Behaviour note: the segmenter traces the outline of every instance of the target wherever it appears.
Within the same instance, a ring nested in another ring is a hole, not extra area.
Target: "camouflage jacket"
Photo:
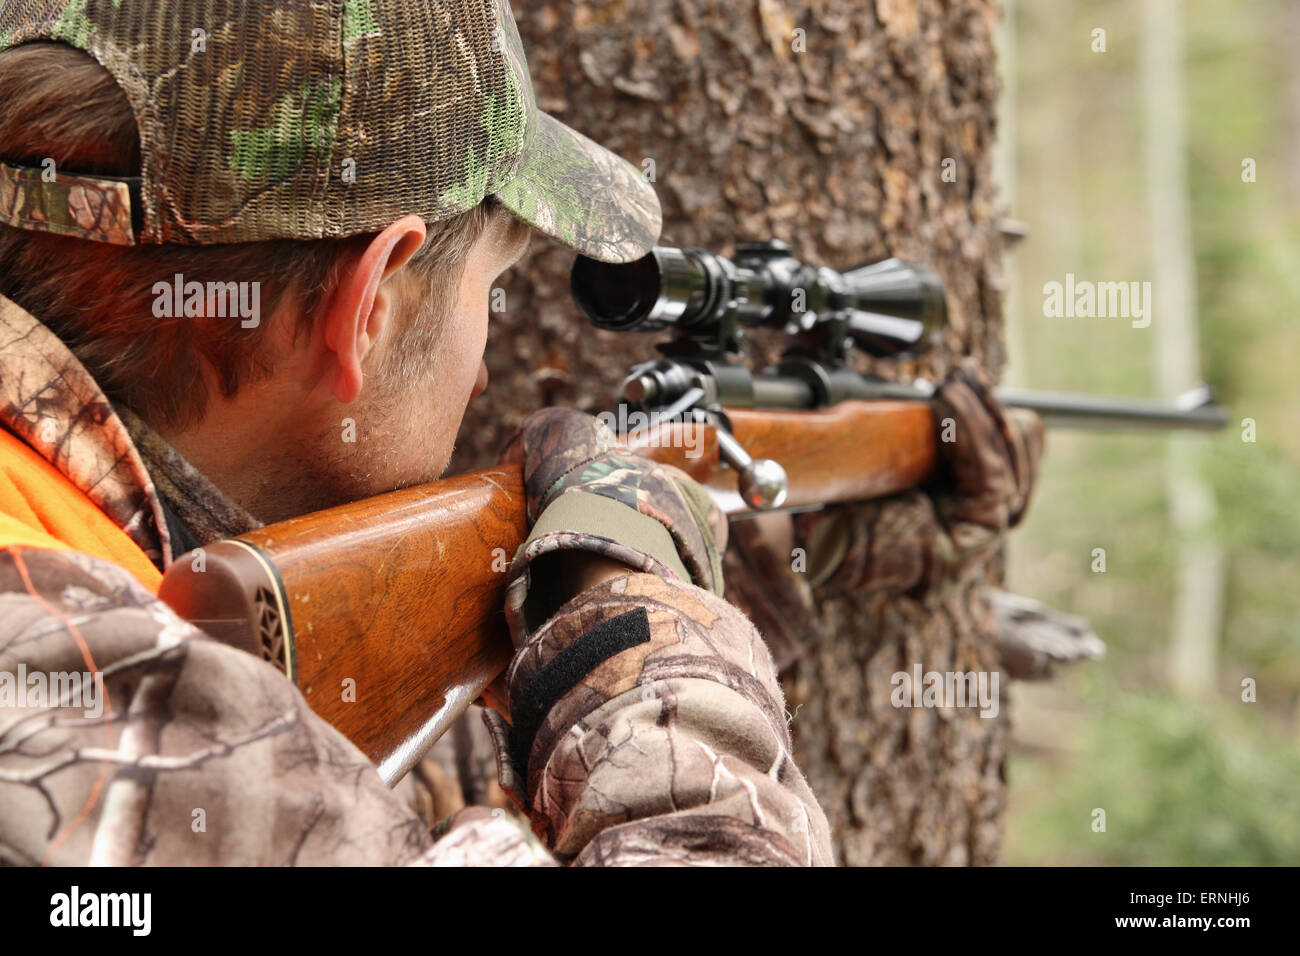
[[[574,597],[530,637],[511,672],[511,704],[531,698],[558,652],[578,638],[636,611],[650,639],[595,666],[549,697],[524,774],[499,752],[496,781],[484,756],[488,732],[462,719],[397,791],[387,789],[361,751],[310,710],[296,688],[276,669],[180,620],[119,565],[77,552],[11,547],[0,551],[0,863],[441,865],[828,864],[832,859],[827,821],[793,761],[784,703],[771,655],[750,622],[723,599],[676,578],[635,572]],[[69,350],[33,316],[0,297],[0,424],[48,461],[163,568],[188,545],[247,530],[256,524],[127,410],[113,407]],[[509,793],[527,819],[503,809]],[[69,675],[84,675],[79,695]]]

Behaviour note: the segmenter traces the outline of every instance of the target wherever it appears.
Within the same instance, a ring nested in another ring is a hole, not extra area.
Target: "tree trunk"
[[[1145,154],[1153,296],[1148,305],[1153,329],[1158,391],[1168,401],[1201,381],[1199,336],[1196,322],[1195,271],[1186,157],[1186,135],[1183,102],[1181,10],[1175,0],[1144,0],[1143,11],[1142,73],[1146,114]],[[1186,435],[1166,436],[1165,483],[1171,524],[1177,546],[1177,579],[1170,633],[1170,680],[1177,693],[1201,700],[1215,691],[1219,637],[1222,628],[1225,563],[1213,526],[1216,508],[1212,489],[1206,480],[1207,444]]]
[[[1002,369],[999,252],[991,168],[997,89],[992,36],[998,10],[993,0],[675,0],[536,0],[515,5],[541,107],[646,169],[650,160],[666,218],[662,242],[731,253],[737,240],[781,236],[808,260],[845,269],[890,255],[930,261],[946,282],[951,328],[942,347],[920,362],[876,365],[886,377],[941,376],[960,354],[975,354],[994,375]],[[951,596],[939,611],[893,596],[825,595],[821,603],[825,634],[786,678],[799,764],[826,807],[844,863],[989,863],[999,844],[1007,713],[981,720],[976,710],[904,710],[891,707],[889,675],[919,662],[928,670],[997,670],[992,623],[979,591]],[[540,240],[505,285],[507,310],[494,316],[487,357],[493,387],[471,406],[455,466],[463,469],[488,463],[509,431],[530,411],[551,403],[595,411],[609,406],[628,367],[652,354],[652,337],[597,332],[586,326],[568,300],[569,253]]]

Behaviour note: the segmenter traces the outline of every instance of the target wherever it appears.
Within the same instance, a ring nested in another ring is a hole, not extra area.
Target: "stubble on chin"
[[[295,515],[306,513],[437,480],[444,475],[452,459],[455,436],[464,408],[456,409],[454,421],[436,384],[445,378],[443,364],[447,357],[439,347],[446,316],[439,313],[439,303],[423,302],[416,317],[402,329],[380,367],[371,371],[359,401],[345,408],[340,423],[327,425],[286,450],[283,479],[272,493],[280,500],[292,503]],[[352,441],[345,440],[346,419],[352,420]]]
[[[439,453],[434,442],[427,437],[431,427],[399,416],[412,414],[410,405],[397,402],[385,402],[366,409],[357,409],[355,415],[357,438],[355,444],[339,441],[338,433],[321,435],[311,448],[299,449],[295,456],[299,464],[299,470],[311,487],[309,497],[315,510],[355,501],[392,491],[438,480],[445,472],[450,460],[450,450]]]

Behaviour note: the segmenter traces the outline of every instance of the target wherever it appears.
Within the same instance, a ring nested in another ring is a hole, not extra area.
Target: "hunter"
[[[657,197],[635,167],[539,110],[507,0],[258,0],[0,0],[0,674],[46,675],[59,694],[19,695],[0,706],[0,864],[330,864],[825,865],[834,862],[828,822],[795,763],[773,656],[747,617],[722,599],[726,521],[686,476],[631,455],[593,418],[547,408],[526,419],[502,455],[523,466],[532,532],[509,566],[507,614],[517,653],[506,675],[510,710],[535,713],[528,725],[483,708],[481,727],[452,734],[456,758],[411,774],[427,791],[389,790],[355,745],[314,714],[282,672],[182,621],[155,597],[162,572],[188,549],[311,511],[436,479],[445,471],[466,405],[487,386],[484,356],[492,284],[523,255],[533,230],[604,262],[634,261],[655,245],[662,222]],[[965,445],[982,465],[966,496],[998,511],[994,535],[1022,508],[1030,480],[1021,446]],[[958,422],[1002,423],[976,381],[958,378],[944,392],[972,405]],[[490,787],[466,756],[487,742],[494,759]]]

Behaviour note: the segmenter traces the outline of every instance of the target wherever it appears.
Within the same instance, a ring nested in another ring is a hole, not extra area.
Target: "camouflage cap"
[[[285,238],[316,239],[377,231],[407,213],[435,221],[452,217],[493,196],[516,216],[586,255],[609,262],[632,261],[647,252],[657,240],[662,219],[654,191],[634,166],[537,109],[522,46],[507,0],[0,0],[0,50],[31,41],[59,41],[88,52],[114,76],[132,106],[139,131],[144,166],[136,179],[0,164],[0,222],[114,243],[216,244]]]

